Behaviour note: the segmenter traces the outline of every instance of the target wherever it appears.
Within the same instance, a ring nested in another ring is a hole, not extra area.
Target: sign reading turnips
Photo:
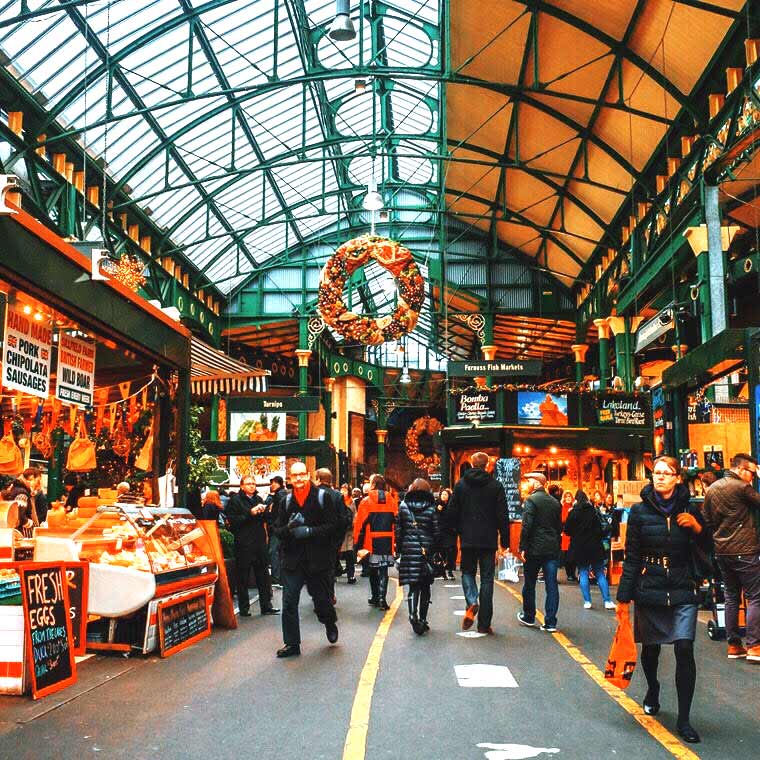
[[[455,418],[455,423],[459,424],[477,421],[492,421],[497,419],[497,394],[486,391],[474,391],[472,392],[466,392],[456,397]]]

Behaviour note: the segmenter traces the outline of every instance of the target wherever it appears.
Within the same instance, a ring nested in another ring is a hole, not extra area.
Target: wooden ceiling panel
[[[596,0],[592,3],[587,0],[551,0],[550,4],[567,12],[593,26],[608,35],[618,40],[623,38],[633,12],[637,4],[635,0]]]
[[[453,0],[450,4],[451,22],[451,52],[452,66],[466,76],[514,84],[518,80],[523,50],[525,46],[531,17],[523,3],[504,0],[497,3],[487,0]]]
[[[513,106],[506,96],[486,89],[464,85],[448,85],[447,90],[447,106],[449,115],[448,126],[448,136],[451,143],[456,144],[465,143],[481,146],[499,153],[503,152]]]

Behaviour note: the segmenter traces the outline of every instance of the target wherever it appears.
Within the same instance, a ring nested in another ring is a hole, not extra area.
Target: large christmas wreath
[[[428,471],[436,469],[440,464],[440,457],[438,453],[434,451],[431,455],[425,455],[420,449],[420,435],[426,434],[432,436],[443,429],[443,424],[437,419],[426,416],[417,419],[412,424],[406,435],[405,443],[407,458],[417,467]]]
[[[397,339],[411,331],[417,322],[424,299],[424,281],[410,251],[396,242],[382,237],[365,235],[343,243],[326,263],[321,275],[318,302],[319,310],[325,323],[345,338],[367,345],[378,344]],[[342,301],[343,290],[347,280],[354,271],[368,263],[372,259],[394,276],[399,294],[398,303],[393,314],[374,319],[350,312]]]

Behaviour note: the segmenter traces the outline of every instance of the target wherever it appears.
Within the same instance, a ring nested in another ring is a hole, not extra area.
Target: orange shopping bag
[[[636,665],[637,652],[627,605],[624,607],[618,606],[616,613],[618,625],[608,657],[604,674],[605,679],[619,688],[624,689],[629,685]]]

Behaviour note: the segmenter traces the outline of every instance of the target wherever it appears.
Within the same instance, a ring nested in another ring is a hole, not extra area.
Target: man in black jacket
[[[245,476],[242,481],[240,491],[231,498],[227,506],[226,512],[234,538],[234,546],[236,565],[238,602],[241,616],[246,617],[251,616],[248,584],[251,567],[254,570],[259,597],[259,602],[262,615],[272,615],[280,612],[272,606],[272,589],[268,566],[267,544],[265,526],[266,508],[261,498],[256,491],[255,479],[251,476]]]
[[[509,546],[509,521],[504,487],[485,470],[490,457],[484,452],[476,452],[470,460],[472,466],[457,483],[443,515],[443,522],[460,537],[462,583],[467,607],[462,623],[463,631],[471,628],[477,615],[479,632],[492,634],[493,597],[495,558],[499,535],[503,547]],[[475,579],[479,565],[481,585],[479,590]]]
[[[331,567],[330,574],[333,604],[336,604],[335,589],[336,570],[339,563],[339,554],[341,545],[345,536],[346,524],[345,514],[346,510],[341,492],[333,487],[333,479],[331,471],[327,468],[320,468],[315,471],[318,489],[324,492],[324,497],[332,500],[337,517],[336,526],[336,532],[334,538],[334,561]]]
[[[557,580],[557,575],[559,564],[562,525],[561,520],[561,508],[559,502],[545,491],[546,477],[542,472],[532,472],[525,474],[531,488],[531,495],[524,501],[522,527],[520,539],[520,553],[524,564],[523,609],[517,616],[520,623],[534,628],[536,608],[535,588],[539,570],[543,569],[546,593],[545,606],[545,621],[540,629],[550,632],[556,631],[559,602],[559,590]]]
[[[300,655],[300,639],[299,603],[301,591],[305,584],[312,598],[318,620],[325,625],[327,639],[332,645],[338,641],[337,615],[331,599],[330,570],[334,563],[334,537],[336,532],[337,516],[333,500],[320,495],[319,489],[311,482],[305,464],[296,461],[290,468],[290,476],[293,488],[279,514],[275,530],[282,543],[282,557],[281,576],[283,584],[283,607],[282,626],[284,646],[276,652],[278,657],[285,658]]]

